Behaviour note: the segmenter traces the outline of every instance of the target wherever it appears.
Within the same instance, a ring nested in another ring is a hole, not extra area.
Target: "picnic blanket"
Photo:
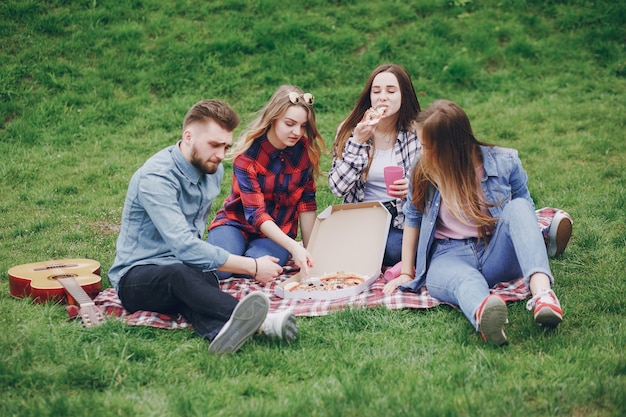
[[[253,291],[262,291],[270,297],[270,312],[292,309],[296,316],[323,316],[331,312],[347,308],[361,308],[384,307],[392,310],[403,309],[428,309],[444,303],[431,296],[425,286],[418,293],[397,291],[389,295],[385,295],[382,291],[386,282],[382,273],[369,289],[355,296],[332,300],[319,300],[305,299],[299,300],[283,299],[275,295],[274,287],[291,276],[293,272],[283,275],[264,286],[253,280],[242,278],[232,278],[221,281],[221,289],[239,299]],[[93,300],[107,315],[115,317],[131,325],[142,325],[168,329],[189,328],[190,324],[180,315],[173,316],[147,311],[140,311],[130,314],[123,307],[114,288],[106,288]],[[529,296],[530,292],[523,279],[519,279],[497,285],[490,292],[500,295],[505,301],[510,302],[524,300]],[[548,207],[537,210],[538,224],[544,238],[547,242],[549,227],[554,215],[561,210]]]
[[[230,278],[221,282],[221,289],[239,299],[253,291],[261,291],[267,294],[270,300],[270,312],[274,312],[291,309],[296,316],[307,316],[311,317],[325,315],[331,312],[351,307],[356,308],[384,307],[392,310],[405,309],[428,309],[444,303],[429,295],[425,286],[418,293],[397,291],[389,295],[385,295],[382,291],[386,281],[381,274],[368,290],[354,296],[332,300],[321,300],[305,299],[297,300],[281,298],[275,295],[274,287],[290,275],[284,275],[262,287],[258,282],[244,278]],[[168,329],[187,328],[191,325],[180,315],[173,316],[147,311],[140,311],[130,314],[123,307],[114,288],[106,288],[93,301],[102,308],[105,314],[119,319],[130,325],[142,325]],[[499,295],[507,302],[524,300],[530,295],[529,291],[523,279],[519,279],[499,284],[490,291]]]

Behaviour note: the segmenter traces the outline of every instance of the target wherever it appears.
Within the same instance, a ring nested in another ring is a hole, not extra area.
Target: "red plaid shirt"
[[[282,150],[275,148],[264,135],[255,140],[247,151],[235,158],[233,166],[233,176],[231,193],[226,199],[210,225],[209,230],[221,225],[231,225],[239,228],[250,236],[262,236],[259,230],[261,224],[268,220],[274,221],[284,233],[293,238],[297,237],[298,213],[317,210],[315,197],[316,187],[307,150],[309,141],[304,137],[293,146]]]

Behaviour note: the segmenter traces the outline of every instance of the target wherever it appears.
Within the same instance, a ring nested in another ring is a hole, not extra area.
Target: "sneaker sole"
[[[265,319],[269,308],[269,300],[263,293],[251,293],[239,302],[234,311],[227,325],[229,326],[223,333],[219,333],[209,346],[209,352],[217,354],[225,354],[237,351],[245,341],[253,335],[259,328]]]
[[[508,312],[506,304],[500,297],[490,297],[487,301],[482,312],[480,324],[480,329],[483,337],[486,342],[499,346],[508,344],[508,341],[503,331],[504,325],[508,319]]]
[[[294,314],[290,314],[284,321],[281,331],[282,338],[285,342],[290,343],[294,342],[298,336],[298,329],[296,323],[296,318]]]
[[[560,256],[564,252],[572,234],[572,222],[563,213],[557,212],[554,217],[548,233],[549,242],[548,251],[549,256],[554,257]]]
[[[544,307],[537,311],[534,316],[535,321],[538,325],[546,327],[551,327],[553,328],[558,326],[562,321],[562,316],[550,308],[548,307]]]

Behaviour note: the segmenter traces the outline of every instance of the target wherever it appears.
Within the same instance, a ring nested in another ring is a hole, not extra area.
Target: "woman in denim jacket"
[[[407,202],[404,206],[405,219],[401,275],[387,284],[384,291],[390,294],[397,286],[402,290],[418,291],[425,283],[432,296],[444,302],[457,305],[486,341],[498,345],[507,344],[504,325],[507,321],[507,304],[497,295],[490,295],[490,288],[499,282],[509,281],[524,276],[533,296],[528,306],[534,308],[534,318],[539,325],[555,327],[563,320],[559,302],[551,288],[554,281],[534,210],[534,204],[527,187],[527,177],[516,150],[489,145],[475,139],[467,115],[456,103],[439,99],[418,115],[417,126],[421,130],[422,152],[413,169]]]

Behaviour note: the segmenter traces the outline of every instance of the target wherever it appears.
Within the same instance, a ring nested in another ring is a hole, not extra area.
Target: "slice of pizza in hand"
[[[363,123],[367,125],[374,125],[378,124],[380,120],[384,115],[385,111],[385,107],[372,107],[366,111],[363,118],[360,123]]]

